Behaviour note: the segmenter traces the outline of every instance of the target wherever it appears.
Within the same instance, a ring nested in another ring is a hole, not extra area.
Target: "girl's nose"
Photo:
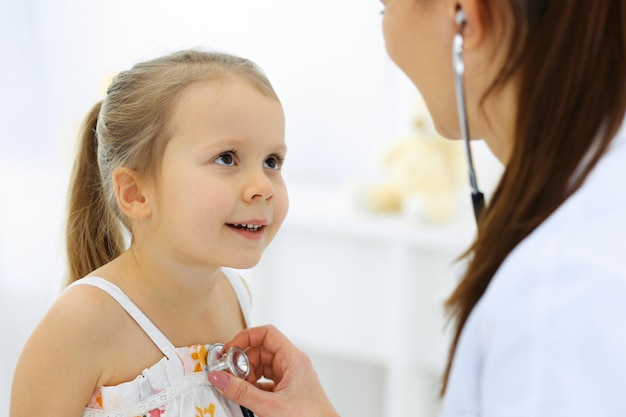
[[[252,201],[256,199],[266,200],[270,198],[274,195],[274,186],[270,178],[266,174],[263,169],[255,170],[247,175],[244,190],[244,200],[248,201]]]

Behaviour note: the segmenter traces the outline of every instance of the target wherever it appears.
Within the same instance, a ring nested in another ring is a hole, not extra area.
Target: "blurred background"
[[[442,304],[462,267],[453,260],[469,245],[474,229],[461,144],[437,139],[416,89],[386,56],[381,29],[381,4],[375,0],[291,0],[175,0],[24,0],[17,2],[1,1],[0,6],[0,46],[2,51],[0,117],[0,415],[7,415],[12,372],[23,343],[59,292],[65,267],[63,232],[67,187],[79,125],[89,108],[101,98],[111,77],[137,62],[188,47],[200,47],[233,53],[253,60],[264,69],[280,97],[286,112],[288,155],[284,173],[291,195],[291,210],[284,227],[258,266],[243,272],[254,293],[254,324],[274,323],[312,356],[328,393],[343,416],[434,415],[439,404],[436,395],[447,342]],[[480,141],[473,145],[479,183],[489,197],[502,169]]]

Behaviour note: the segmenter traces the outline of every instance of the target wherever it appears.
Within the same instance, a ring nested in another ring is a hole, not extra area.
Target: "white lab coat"
[[[564,203],[552,216],[516,247],[497,272],[484,295],[472,312],[461,335],[442,408],[441,417],[579,417],[626,416],[626,122],[605,155],[579,190]]]

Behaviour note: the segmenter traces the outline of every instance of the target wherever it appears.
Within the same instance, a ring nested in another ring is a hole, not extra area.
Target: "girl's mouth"
[[[238,229],[247,231],[256,232],[261,230],[265,227],[263,225],[253,224],[227,224],[227,226]]]

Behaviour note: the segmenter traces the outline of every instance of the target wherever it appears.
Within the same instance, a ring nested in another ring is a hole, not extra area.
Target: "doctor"
[[[441,388],[444,395],[442,417],[626,416],[626,149],[626,130],[623,125],[626,105],[626,2],[622,0],[384,0],[383,29],[389,56],[408,75],[424,97],[439,132],[448,138],[482,138],[506,167],[496,191],[479,216],[477,237],[466,255],[470,265],[447,303],[456,330]],[[246,349],[254,367],[249,382],[264,376],[274,381],[262,388],[222,372],[211,373],[209,379],[225,396],[255,411],[259,417],[337,416],[322,389],[308,357],[276,329],[270,326],[246,330],[228,344]],[[461,75],[465,88],[455,89],[455,76]],[[466,114],[456,111],[458,104],[466,105]]]

